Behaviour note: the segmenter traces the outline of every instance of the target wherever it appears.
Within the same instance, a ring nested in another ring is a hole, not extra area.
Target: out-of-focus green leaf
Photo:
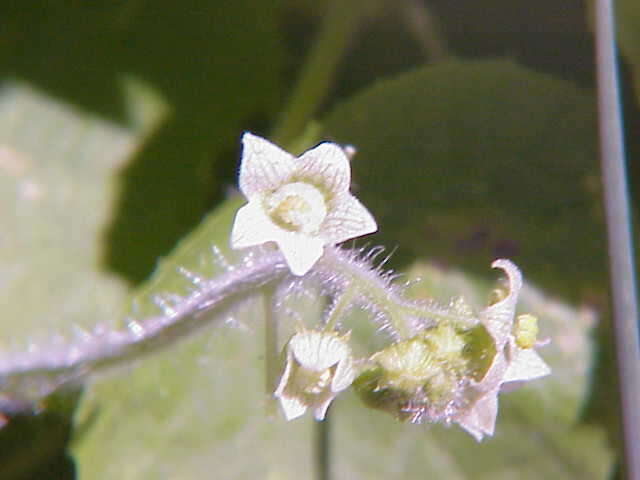
[[[0,84],[0,202],[3,231],[0,235],[0,300],[2,307],[0,353],[3,358],[8,355],[25,356],[62,338],[73,336],[75,327],[89,328],[116,318],[127,291],[125,283],[103,269],[100,261],[104,250],[104,230],[112,216],[117,190],[115,184],[116,173],[150,133],[165,111],[160,98],[139,82],[129,78],[122,81],[122,95],[129,99],[131,127],[125,127],[57,100],[24,81],[6,80]],[[65,417],[69,415],[67,402],[63,413],[48,399],[42,406],[25,406],[25,416],[36,415],[38,409],[45,406],[51,409],[43,420],[17,419],[0,431],[0,442],[9,442],[13,447],[2,451],[9,456],[0,460],[0,477],[11,478],[37,468],[64,445]],[[10,442],[11,435],[21,438],[23,443]],[[0,399],[7,402],[19,401],[0,395]],[[33,430],[38,428],[45,429],[39,434]]]
[[[103,255],[108,267],[137,284],[150,274],[158,257],[165,255],[183,235],[195,226],[214,202],[222,196],[223,186],[219,176],[232,177],[237,142],[242,124],[262,125],[279,104],[284,54],[276,26],[281,2],[247,0],[216,2],[188,0],[179,4],[168,0],[149,1],[134,0],[122,2],[48,2],[33,9],[18,3],[3,10],[1,25],[4,39],[0,43],[0,59],[5,71],[11,71],[59,97],[125,124],[128,120],[128,102],[118,94],[117,82],[122,74],[133,74],[159,90],[167,100],[171,114],[160,129],[121,171],[117,214],[105,232],[109,244]],[[215,162],[227,155],[231,157],[229,162]]]
[[[112,216],[117,194],[115,180],[117,172],[149,134],[164,110],[160,100],[139,84],[127,81],[123,84],[130,97],[132,113],[143,117],[135,127],[127,128],[58,101],[24,82],[7,80],[0,85],[0,203],[3,209],[3,232],[0,238],[0,282],[0,302],[3,306],[2,329],[2,348],[10,348],[15,341],[17,351],[25,350],[32,340],[37,348],[38,333],[48,339],[56,333],[69,333],[74,325],[89,327],[116,317],[126,293],[126,287],[121,280],[103,270],[100,260],[105,248],[104,231]]]
[[[96,419],[77,443],[75,452],[81,479],[107,479],[116,476],[121,479],[170,478],[294,478],[311,465],[310,419],[290,424],[268,418],[266,406],[262,320],[264,315],[259,303],[251,303],[227,320],[238,328],[207,328],[172,348],[142,360],[129,372],[95,383],[84,398],[79,423],[95,415]],[[153,294],[182,292],[186,282],[176,271],[181,266],[208,278],[221,270],[211,252],[211,246],[216,245],[227,259],[232,260],[234,254],[227,249],[231,221],[240,203],[237,197],[214,212],[163,261],[154,275],[135,296],[138,315],[143,315],[158,311],[150,300]]]
[[[494,258],[509,257],[524,268],[527,278],[564,297],[606,306],[604,231],[600,201],[600,183],[596,159],[596,119],[592,95],[567,82],[520,67],[512,61],[454,62],[423,68],[377,84],[335,109],[325,121],[325,132],[337,140],[355,145],[359,151],[353,162],[359,194],[381,224],[379,239],[390,247],[399,246],[395,258],[400,264],[418,254],[483,275]],[[599,336],[601,345],[592,396],[585,398],[589,420],[597,419],[611,431],[610,438],[616,440],[617,410],[608,407],[616,401],[613,364],[607,361],[609,349],[605,326]]]
[[[131,370],[96,382],[85,397],[78,419],[79,427],[87,417],[94,420],[75,444],[80,479],[135,479],[179,477],[186,480],[205,477],[224,478],[269,478],[288,479],[313,478],[313,440],[310,416],[288,423],[280,416],[271,419],[265,412],[263,314],[259,303],[250,303],[242,310],[233,312],[233,324],[238,328],[207,328],[176,346],[138,362]],[[588,360],[592,352],[587,337],[591,318],[557,302],[551,301],[538,291],[525,288],[522,309],[540,315],[544,336],[552,336],[553,344],[541,352],[555,370],[554,376],[527,386],[522,391],[501,397],[501,411],[496,436],[480,445],[459,429],[398,424],[382,413],[367,410],[351,393],[343,394],[332,407],[332,468],[337,478],[489,478],[509,478],[517,473],[525,478],[603,478],[611,462],[600,431],[574,425],[588,379]],[[178,265],[188,266],[197,273],[214,272],[221,267],[210,264],[209,248],[216,243],[226,256],[230,221],[239,202],[232,200],[205,220],[165,261],[137,298],[142,309],[153,308],[144,300],[151,294],[179,290],[184,283],[174,271]],[[417,266],[413,274],[423,276],[422,289],[445,301],[452,294],[463,294],[475,305],[482,305],[488,284],[428,266]],[[354,338],[367,346],[366,334],[376,329],[357,311],[346,326],[354,328]],[[290,304],[303,318],[317,315],[317,300],[309,304]]]
[[[325,133],[335,140],[357,146],[358,153],[354,160],[355,182],[362,199],[375,215],[381,229],[377,239],[390,247],[400,246],[395,259],[405,260],[423,255],[484,273],[493,258],[509,257],[524,267],[533,280],[575,299],[603,286],[604,257],[596,155],[595,114],[592,96],[567,82],[527,70],[510,61],[460,61],[419,69],[379,83],[337,107],[325,120]]]

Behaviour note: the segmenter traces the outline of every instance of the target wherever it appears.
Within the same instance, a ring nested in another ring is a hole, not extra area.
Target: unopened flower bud
[[[349,334],[340,337],[337,333],[311,330],[303,330],[292,337],[286,347],[286,364],[278,386],[274,394],[279,399],[287,420],[291,420],[304,414],[308,407],[313,409],[315,418],[319,420],[323,420],[329,405],[337,394],[350,386],[355,376],[351,349],[348,343]]]

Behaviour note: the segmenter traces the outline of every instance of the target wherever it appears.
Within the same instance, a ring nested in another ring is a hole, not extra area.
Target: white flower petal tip
[[[348,342],[349,334],[340,336],[332,332],[306,330],[296,334],[291,338],[286,347],[286,364],[278,386],[273,395],[279,400],[287,420],[295,419],[305,413],[307,409],[313,409],[315,420],[323,420],[330,404],[339,393],[350,386],[355,376],[351,351]]]
[[[293,397],[279,396],[279,400],[287,422],[293,420],[305,414],[308,407],[297,398]]]
[[[352,147],[346,150],[336,144],[328,142],[322,143],[304,153],[297,159],[267,140],[247,132],[242,137],[243,148],[239,176],[239,186],[249,203],[238,211],[233,225],[230,244],[235,249],[248,247],[271,241],[275,242],[282,252],[292,273],[297,276],[305,275],[322,255],[325,245],[333,245],[349,239],[375,232],[378,227],[372,215],[349,191],[351,177],[349,157],[356,150]]]
[[[484,310],[481,314],[483,323],[495,341],[497,348],[502,348],[507,341],[512,327],[519,293],[522,287],[522,276],[517,266],[510,261],[505,259],[498,259],[491,264],[492,268],[500,268],[506,272],[508,280],[508,291],[505,296],[494,303]]]
[[[502,259],[493,262],[492,267],[504,270],[508,278],[508,292],[503,292],[495,302],[481,313],[481,321],[493,339],[496,347],[496,354],[490,367],[482,380],[472,382],[472,392],[479,397],[469,409],[458,415],[454,420],[479,441],[485,436],[493,435],[498,407],[498,394],[528,381],[540,378],[550,374],[551,370],[534,349],[544,343],[537,340],[538,331],[537,318],[529,314],[515,316],[516,305],[523,282],[519,269],[510,261]]]
[[[242,158],[239,175],[239,188],[246,197],[250,197],[254,194],[274,189],[287,181],[295,168],[295,160],[293,156],[267,140],[246,131],[242,137]]]
[[[479,442],[486,436],[493,436],[495,430],[495,426],[498,410],[497,391],[483,397],[477,401],[473,408],[460,417],[456,419],[456,422]]]

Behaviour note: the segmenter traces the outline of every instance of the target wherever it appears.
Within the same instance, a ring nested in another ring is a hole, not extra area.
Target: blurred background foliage
[[[574,340],[548,348],[558,376],[538,390],[527,389],[503,401],[504,432],[478,446],[454,430],[405,428],[355,406],[352,398],[336,409],[337,420],[335,466],[340,478],[419,478],[429,472],[436,478],[600,478],[615,474],[609,453],[616,448],[617,403],[608,334],[605,250],[597,154],[593,45],[587,5],[582,1],[433,1],[187,0],[181,3],[143,0],[62,0],[47,2],[4,2],[0,19],[0,196],[5,224],[0,239],[0,294],[4,307],[0,348],[23,350],[44,336],[114,320],[136,288],[146,292],[165,281],[175,263],[186,264],[215,242],[225,246],[233,199],[240,133],[247,129],[300,151],[323,139],[356,145],[353,188],[378,219],[381,232],[370,241],[397,250],[389,265],[407,270],[418,257],[432,263],[412,266],[432,284],[432,295],[443,298],[472,280],[442,274],[450,267],[484,279],[493,278],[488,266],[493,258],[509,257],[522,267],[526,277],[550,293],[548,304],[536,307],[556,319],[548,331]],[[311,462],[309,421],[288,425],[264,418],[260,362],[260,326],[251,324],[250,332],[210,333],[83,389],[57,394],[36,405],[22,404],[0,393],[0,409],[8,421],[0,431],[0,478],[197,478],[216,471],[215,478],[293,478]],[[628,133],[640,128],[640,6],[633,0],[618,0],[624,101]],[[598,310],[601,320],[594,334],[579,313],[553,310],[554,298]],[[151,283],[144,283],[162,258],[187,236]],[[630,160],[632,191],[638,192],[640,165]],[[629,133],[629,160],[640,153],[640,143]],[[223,205],[193,232],[209,210]],[[261,316],[251,308],[240,320]],[[512,438],[528,439],[514,450]],[[594,349],[586,339],[593,334],[597,345]]]

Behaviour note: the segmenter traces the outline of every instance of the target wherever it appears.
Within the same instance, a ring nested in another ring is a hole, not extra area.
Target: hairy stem
[[[351,305],[356,292],[353,287],[348,287],[342,291],[335,297],[325,320],[324,331],[332,331],[335,327],[340,318],[344,315]]]
[[[399,290],[379,271],[375,270],[365,261],[356,259],[352,253],[337,249],[327,249],[318,268],[323,268],[335,275],[340,275],[344,279],[345,285],[349,285],[355,296],[365,296],[365,301],[374,305],[388,316],[393,330],[400,339],[407,339],[414,335],[418,326],[422,328],[439,320],[456,321],[457,317],[446,309],[433,305],[421,302],[413,302],[404,298]]]
[[[246,299],[262,293],[266,318],[267,389],[272,393],[278,369],[277,328],[272,301],[274,289],[290,272],[281,252],[269,249],[259,249],[250,252],[235,264],[226,266],[225,271],[210,279],[201,278],[195,273],[180,269],[181,274],[195,287],[187,296],[169,295],[153,296],[162,313],[138,319],[128,319],[122,324],[101,325],[91,332],[83,332],[67,343],[54,343],[16,353],[0,352],[0,396],[5,395],[15,400],[35,401],[70,383],[78,381],[90,374],[119,365],[125,364],[146,354],[166,348],[195,331],[213,323]],[[371,312],[382,312],[389,323],[388,327],[397,339],[411,338],[418,329],[430,326],[441,320],[456,320],[456,313],[432,304],[406,300],[399,288],[392,284],[389,275],[372,266],[368,257],[358,258],[356,253],[343,250],[338,247],[326,247],[322,258],[307,275],[320,283],[334,300],[325,322],[325,329],[333,329],[352,306],[368,306]]]
[[[173,307],[166,306],[162,314],[139,320],[129,320],[124,330],[113,330],[101,329],[70,345],[53,346],[49,349],[43,348],[32,354],[26,353],[17,357],[0,357],[0,392],[6,392],[16,397],[34,400],[47,395],[64,385],[73,382],[90,373],[119,365],[146,354],[162,349],[207,324],[236,302],[258,292],[266,286],[274,284],[288,273],[287,265],[278,251],[257,257],[250,268],[235,268],[201,284],[198,289]]]

